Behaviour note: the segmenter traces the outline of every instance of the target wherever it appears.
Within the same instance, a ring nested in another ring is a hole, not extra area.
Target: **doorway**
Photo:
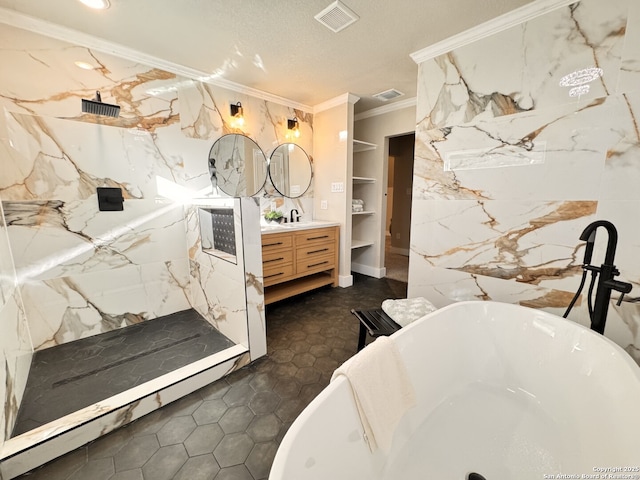
[[[389,138],[387,186],[387,212],[384,224],[385,234],[385,252],[384,265],[386,269],[386,277],[401,281],[408,282],[408,273],[410,241],[412,194],[413,172],[415,145],[415,132]]]

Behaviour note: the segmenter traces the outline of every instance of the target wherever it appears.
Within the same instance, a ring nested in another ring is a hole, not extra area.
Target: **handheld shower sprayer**
[[[595,240],[595,229],[588,236],[588,238],[584,239],[580,237],[581,240],[586,240],[586,244],[583,262],[583,265],[590,265],[591,263],[594,248]]]

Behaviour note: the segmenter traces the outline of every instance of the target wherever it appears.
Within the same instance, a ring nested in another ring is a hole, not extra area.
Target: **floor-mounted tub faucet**
[[[629,293],[633,286],[629,283],[618,281],[613,278],[620,273],[614,265],[614,260],[618,237],[616,228],[610,221],[601,220],[590,223],[584,230],[580,236],[580,240],[587,241],[582,268],[584,272],[580,287],[564,316],[566,317],[582,289],[587,271],[591,271],[593,275],[588,297],[588,304],[591,323],[591,329],[603,335],[605,326],[611,294],[613,290],[621,293],[618,303],[619,306],[625,294]],[[604,227],[608,234],[608,239],[604,262],[600,267],[591,266],[591,261],[598,227]],[[599,276],[595,300],[592,306],[591,295],[597,274]]]

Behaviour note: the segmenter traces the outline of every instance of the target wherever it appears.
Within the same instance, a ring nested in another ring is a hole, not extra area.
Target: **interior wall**
[[[590,222],[600,219],[612,221],[618,229],[619,239],[615,262],[620,272],[618,279],[634,284],[630,297],[640,297],[639,234],[637,216],[640,205],[640,170],[636,167],[640,144],[636,119],[640,111],[640,2],[627,0],[583,0],[420,64],[409,285],[409,296],[425,296],[439,307],[460,300],[495,300],[538,308],[562,315],[579,285],[584,247],[578,236]],[[605,333],[640,361],[640,311],[637,303],[625,302],[618,308],[612,301]],[[560,86],[562,76],[593,66],[603,68],[602,78],[596,75],[582,94],[570,97],[570,87]],[[598,267],[603,260],[607,234],[599,231],[593,260]],[[588,325],[585,297],[568,318]]]
[[[380,271],[384,268],[385,242],[387,210],[386,186],[388,181],[388,165],[387,158],[390,153],[390,139],[397,136],[415,132],[416,124],[416,108],[413,104],[397,110],[376,112],[372,111],[356,116],[354,126],[354,138],[378,145],[376,149],[358,154],[360,163],[366,170],[361,175],[376,178],[379,186],[376,190],[378,193],[372,208],[376,213],[373,218],[377,223],[376,227],[378,239],[375,247],[369,247],[359,254],[358,261]],[[394,185],[394,196],[398,197]]]
[[[4,407],[0,412],[0,446],[10,437],[27,380],[32,354],[32,349],[25,318],[23,305],[19,290],[16,286],[16,277],[8,239],[6,226],[2,212],[2,206],[0,202],[0,351],[2,363],[0,367],[0,396],[4,401]]]
[[[350,121],[353,117],[353,105],[346,97],[331,107],[315,113],[314,118],[314,152],[315,156],[314,173],[315,187],[314,205],[315,219],[340,223],[339,285],[346,288],[352,284],[350,259],[351,225],[351,215],[346,215],[347,200],[351,195],[351,177],[350,164],[347,160],[352,148],[348,136],[350,129]],[[344,187],[343,192],[332,192],[332,183],[342,183]],[[326,202],[327,209],[322,208],[322,202]]]
[[[214,140],[227,133],[243,133],[255,141],[269,158],[277,146],[286,143],[295,143],[305,151],[312,164],[312,175],[311,186],[303,195],[295,199],[285,198],[276,191],[268,176],[263,188],[254,196],[261,199],[260,206],[261,212],[265,213],[274,207],[287,215],[294,207],[300,213],[302,221],[312,221],[314,213],[314,177],[315,173],[313,141],[314,135],[313,114],[257,98],[244,94],[197,82],[185,82],[179,86],[181,130],[186,137],[197,139]],[[244,111],[245,125],[239,130],[229,120],[229,105],[241,102]],[[287,127],[287,119],[298,118],[300,137],[293,137]]]

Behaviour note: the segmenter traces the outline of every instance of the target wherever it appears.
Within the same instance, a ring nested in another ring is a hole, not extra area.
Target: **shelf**
[[[375,178],[365,177],[359,177],[355,176],[351,178],[354,184],[358,184],[375,183],[376,179]]]
[[[353,152],[355,153],[367,151],[376,149],[378,145],[371,143],[354,139],[353,140]]]
[[[376,212],[372,211],[364,211],[360,212],[352,212],[352,215],[372,215]]]
[[[373,241],[369,241],[359,240],[352,239],[351,246],[351,250],[355,249],[370,246],[374,244],[374,242]]]
[[[282,283],[267,287],[266,286],[264,294],[265,300],[265,305],[302,293],[324,286],[333,284],[334,280],[330,274],[323,272],[296,279],[292,281]]]

